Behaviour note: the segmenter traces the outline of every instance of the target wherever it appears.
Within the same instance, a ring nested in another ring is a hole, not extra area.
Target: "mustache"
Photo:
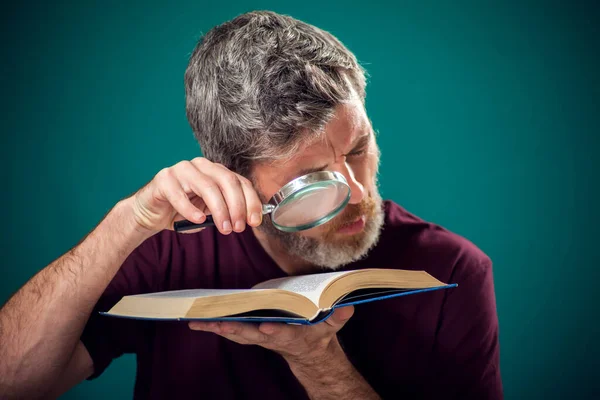
[[[326,235],[329,235],[334,233],[341,228],[355,222],[360,217],[364,215],[367,219],[373,216],[376,211],[377,203],[373,197],[367,197],[360,202],[361,203],[347,205],[343,212],[328,223],[328,227]]]

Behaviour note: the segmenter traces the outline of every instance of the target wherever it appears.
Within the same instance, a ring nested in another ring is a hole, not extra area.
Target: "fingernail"
[[[230,221],[229,222],[228,220],[223,223],[223,231],[228,232],[232,230],[232,227]]]
[[[204,214],[200,213],[195,213],[194,216],[195,219],[199,222],[203,220],[204,216]]]
[[[256,213],[252,213],[250,220],[250,222],[252,225],[256,225],[260,224],[261,220],[261,216],[260,214],[255,212]]]
[[[239,232],[240,232],[244,229],[244,225],[243,221],[239,220],[235,222],[235,230]]]

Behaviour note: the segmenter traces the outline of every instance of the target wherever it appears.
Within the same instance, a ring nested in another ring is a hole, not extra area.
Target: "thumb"
[[[334,327],[336,331],[342,328],[347,321],[351,318],[354,312],[354,306],[346,306],[340,307],[335,309],[334,313],[325,322]]]

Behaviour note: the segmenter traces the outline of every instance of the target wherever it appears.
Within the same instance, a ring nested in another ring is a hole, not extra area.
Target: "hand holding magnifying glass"
[[[262,207],[263,214],[271,214],[271,221],[276,228],[285,232],[296,232],[313,228],[328,222],[342,211],[350,199],[351,191],[344,176],[338,172],[330,171],[319,171],[302,176],[287,183]],[[198,224],[185,220],[174,222],[175,231],[180,232],[214,225],[213,218],[209,215],[204,223]]]

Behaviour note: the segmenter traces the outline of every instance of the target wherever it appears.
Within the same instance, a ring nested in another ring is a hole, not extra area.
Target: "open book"
[[[358,270],[312,274],[274,279],[263,282],[250,289],[192,289],[125,296],[107,312],[102,314],[119,317],[143,319],[176,320],[222,320],[245,321],[274,321],[303,324],[313,324],[325,320],[335,308],[421,292],[450,288],[458,285],[442,283],[424,271],[384,269],[364,269]]]

